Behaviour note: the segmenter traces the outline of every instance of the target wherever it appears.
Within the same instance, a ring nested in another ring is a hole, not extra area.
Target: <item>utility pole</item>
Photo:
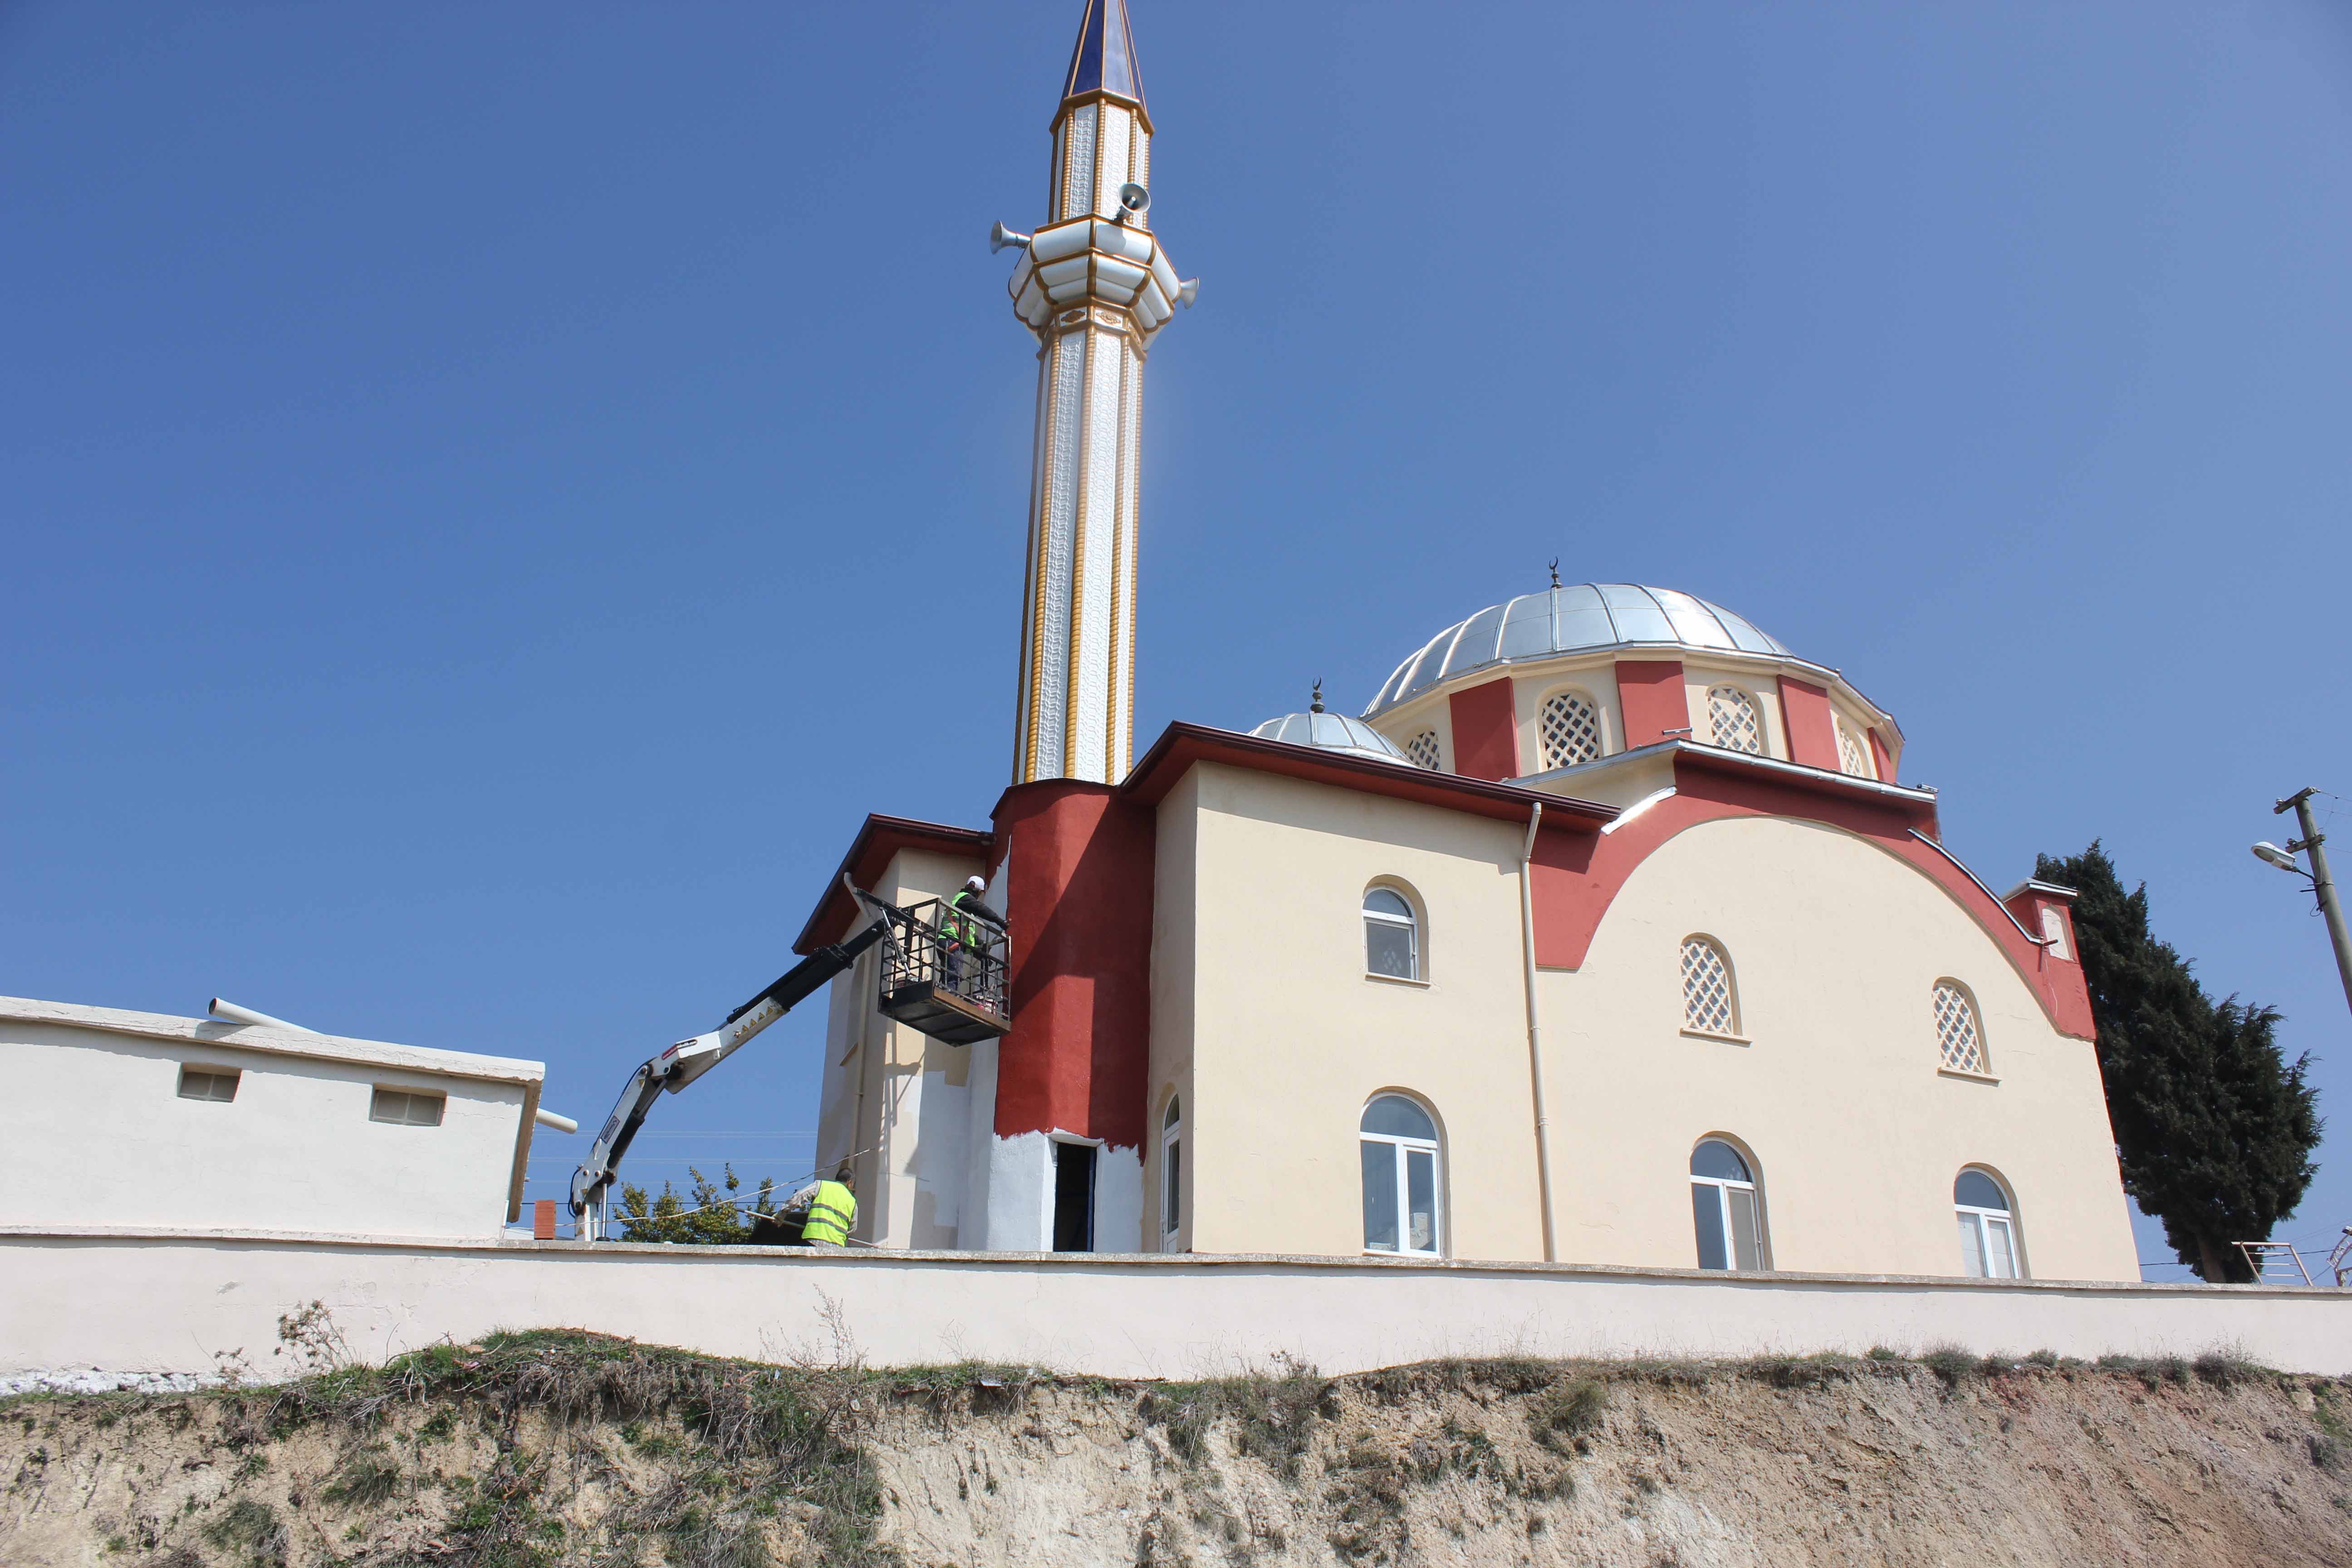
[[[2347,936],[2345,920],[2323,847],[2326,837],[2316,828],[2309,801],[2317,789],[2308,787],[2274,804],[2274,816],[2294,809],[2303,836],[2285,846],[2284,858],[2262,853],[2272,846],[2257,846],[2255,853],[2269,863],[2299,872],[2309,878],[2328,929],[2348,1005],[2352,1005],[2352,936]],[[2305,871],[2291,858],[2295,852],[2308,853],[2311,869]]]

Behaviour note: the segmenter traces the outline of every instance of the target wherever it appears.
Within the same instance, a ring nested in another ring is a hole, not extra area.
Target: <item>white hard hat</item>
[[[965,884],[966,888],[975,890],[984,891],[987,886],[984,877],[976,874],[968,878]]]

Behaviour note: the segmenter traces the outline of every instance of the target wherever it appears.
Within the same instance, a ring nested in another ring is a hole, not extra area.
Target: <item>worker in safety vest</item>
[[[944,979],[950,990],[961,990],[966,952],[986,952],[992,944],[995,931],[1003,930],[1003,917],[985,903],[986,879],[974,874],[947,902],[942,919]]]
[[[845,1247],[856,1218],[857,1205],[854,1192],[855,1177],[854,1163],[845,1161],[831,1180],[815,1183],[809,1199],[802,1236],[803,1246]]]

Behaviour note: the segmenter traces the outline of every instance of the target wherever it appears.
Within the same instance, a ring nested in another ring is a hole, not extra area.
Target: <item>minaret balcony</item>
[[[1124,310],[1147,337],[1167,321],[1182,291],[1174,268],[1152,234],[1129,223],[1087,216],[1040,229],[1031,239],[1008,284],[1017,312],[1033,330],[1042,332],[1059,311],[1093,303]]]

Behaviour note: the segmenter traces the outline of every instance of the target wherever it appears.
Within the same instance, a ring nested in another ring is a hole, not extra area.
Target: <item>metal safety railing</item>
[[[968,912],[951,909],[941,900],[930,900],[908,907],[889,909],[893,940],[885,945],[880,991],[887,997],[913,986],[927,984],[1001,1018],[1008,1015],[1006,936],[1002,927]]]

